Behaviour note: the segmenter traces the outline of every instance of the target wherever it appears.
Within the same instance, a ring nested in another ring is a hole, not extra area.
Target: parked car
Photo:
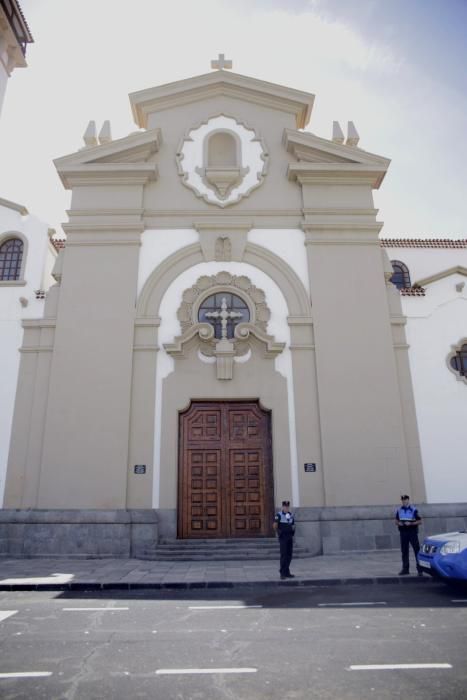
[[[442,534],[432,535],[425,538],[420,550],[418,557],[418,563],[424,572],[451,581],[467,581],[467,535],[466,531],[459,531]]]

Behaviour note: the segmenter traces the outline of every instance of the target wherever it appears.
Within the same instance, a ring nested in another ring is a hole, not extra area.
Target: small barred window
[[[407,288],[411,288],[410,274],[407,266],[403,262],[394,260],[391,263],[394,272],[390,280],[398,289]]]
[[[20,278],[23,253],[23,242],[17,238],[12,238],[5,241],[0,247],[0,281],[6,281],[19,280]]]
[[[467,342],[461,346],[461,347],[451,359],[450,361],[451,367],[463,377],[467,377]]]
[[[201,304],[198,311],[198,321],[208,323],[214,327],[215,338],[220,339],[224,336],[222,332],[224,326],[226,334],[224,337],[230,339],[234,337],[235,327],[240,323],[249,322],[250,318],[249,308],[243,299],[234,294],[226,292],[220,292],[207,297]]]

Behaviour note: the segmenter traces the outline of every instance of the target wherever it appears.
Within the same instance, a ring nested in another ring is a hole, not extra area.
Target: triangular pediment
[[[76,152],[54,160],[55,165],[65,187],[69,188],[76,184],[83,184],[83,180],[102,181],[119,180],[155,179],[157,175],[157,167],[152,156],[159,150],[161,142],[161,132],[159,128],[148,131],[135,133],[120,139],[94,146],[83,148]]]
[[[283,142],[286,150],[294,156],[297,162],[288,164],[288,176],[290,180],[321,180],[329,182],[334,181],[365,181],[375,188],[379,187],[390,164],[390,160],[381,156],[365,151],[353,145],[340,144],[317,136],[311,133],[285,129],[283,136]]]
[[[146,128],[149,114],[182,105],[218,96],[227,96],[294,114],[297,128],[304,128],[309,121],[314,100],[314,95],[309,93],[267,82],[239,74],[222,70],[218,70],[213,72],[155,87],[130,94],[130,100],[135,121],[139,127]]]
[[[389,166],[390,160],[381,156],[366,151],[354,146],[336,143],[330,140],[319,137],[312,133],[308,132],[303,132],[285,129],[283,137],[284,144],[288,152],[294,155],[299,161],[315,163],[340,163]]]

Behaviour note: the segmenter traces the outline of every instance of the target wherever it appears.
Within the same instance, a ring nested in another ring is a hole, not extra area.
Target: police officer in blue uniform
[[[417,565],[418,576],[422,576],[423,574],[421,567],[419,567],[417,557],[420,547],[418,536],[418,525],[422,522],[418,510],[414,505],[410,504],[410,497],[406,494],[401,496],[401,501],[402,505],[396,510],[396,523],[399,529],[402,559],[402,568],[398,575],[409,575],[409,544],[413,549]]]
[[[279,538],[280,550],[280,576],[281,580],[295,577],[290,571],[290,565],[293,554],[293,541],[295,530],[295,522],[293,513],[289,512],[290,501],[284,500],[280,511],[276,514],[273,527]]]

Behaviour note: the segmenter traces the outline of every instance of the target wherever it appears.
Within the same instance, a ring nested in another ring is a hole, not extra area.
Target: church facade
[[[24,333],[3,508],[31,513],[68,513],[61,522],[83,525],[99,512],[114,523],[126,512],[136,522],[157,523],[157,538],[234,538],[270,536],[275,504],[288,497],[302,517],[302,535],[315,551],[343,548],[331,531],[315,524],[324,517],[333,522],[364,517],[376,523],[374,533],[382,546],[393,543],[377,516],[407,491],[417,503],[453,501],[449,487],[442,499],[427,495],[427,471],[423,468],[402,296],[394,283],[393,243],[382,244],[372,192],[382,185],[390,160],[360,149],[352,122],[345,137],[336,122],[330,141],[306,131],[313,105],[313,95],[226,71],[223,64],[214,72],[130,95],[137,133],[112,141],[107,122],[99,133],[90,122],[83,149],[54,162],[64,186],[72,191],[66,246],[60,251],[52,273],[56,283],[47,293],[43,317],[23,321]],[[467,328],[458,326],[446,359],[461,401],[465,402],[464,348]],[[439,277],[420,275],[421,284],[404,287],[419,290],[447,280],[458,285],[456,310],[465,309],[465,266],[457,262]],[[457,453],[453,460],[467,490]],[[429,421],[422,426],[429,441]]]

